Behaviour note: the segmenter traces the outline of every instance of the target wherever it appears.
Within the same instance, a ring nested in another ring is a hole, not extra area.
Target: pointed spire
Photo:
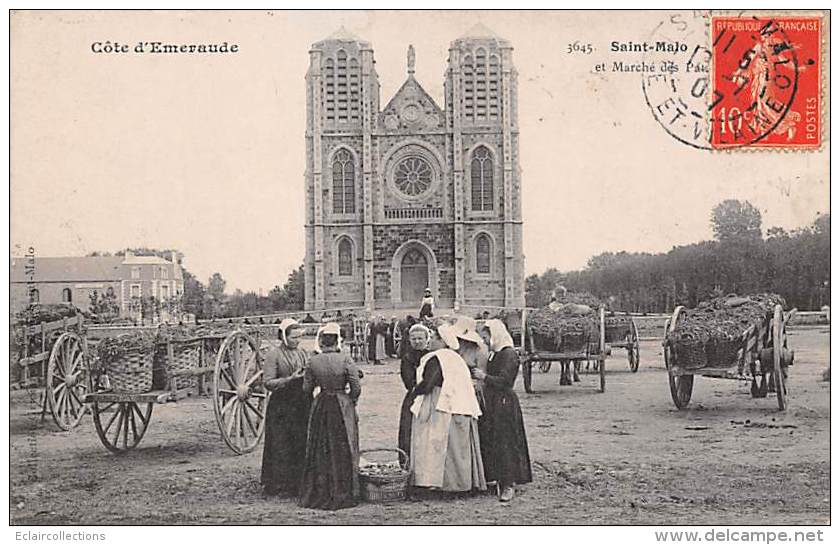
[[[328,40],[351,41],[361,41],[360,38],[349,31],[342,25],[339,29],[326,38]]]
[[[470,29],[461,37],[464,38],[492,38],[497,39],[500,37],[491,30],[480,21]]]

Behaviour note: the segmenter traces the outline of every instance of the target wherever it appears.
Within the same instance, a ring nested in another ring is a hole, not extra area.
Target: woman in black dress
[[[298,491],[305,453],[311,396],[305,393],[302,388],[304,371],[308,364],[309,355],[298,346],[304,329],[294,320],[286,319],[280,325],[281,345],[268,353],[264,365],[264,384],[271,393],[267,409],[264,447],[261,476],[261,482],[267,495],[283,494],[296,495]]]
[[[358,477],[359,457],[359,435],[356,405],[361,392],[359,372],[349,355],[340,351],[340,329],[337,323],[327,323],[318,334],[321,352],[312,357],[303,379],[303,391],[310,395],[316,386],[321,390],[312,403],[299,503],[304,507],[333,510],[354,506],[358,503],[360,490]]]
[[[490,348],[491,353],[486,373],[479,368],[473,369],[473,376],[484,381],[485,410],[479,421],[480,442],[486,480],[497,482],[500,501],[508,502],[514,497],[514,485],[531,482],[532,476],[525,428],[518,398],[512,389],[519,369],[519,359],[514,349],[512,340],[504,324],[499,320],[488,320],[479,332]]]
[[[431,331],[422,324],[415,324],[407,331],[409,347],[405,350],[401,360],[401,377],[407,391],[401,406],[398,437],[398,446],[406,455],[399,454],[401,466],[405,468],[408,464],[407,456],[410,452],[411,430],[413,415],[410,410],[416,396],[413,391],[417,383],[416,376],[417,368],[422,357],[429,352],[429,342],[431,338]]]

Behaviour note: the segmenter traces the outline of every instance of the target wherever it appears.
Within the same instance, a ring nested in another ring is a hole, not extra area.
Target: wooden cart
[[[633,372],[637,372],[639,367],[640,357],[640,343],[637,325],[635,321],[628,315],[617,315],[605,317],[605,342],[612,348],[622,348],[626,350],[629,368]],[[620,325],[612,326],[610,322],[614,318],[627,318],[629,326]]]
[[[44,386],[40,401],[42,421],[48,411],[57,426],[65,432],[78,426],[86,411],[85,405],[81,401],[88,388],[87,369],[84,364],[84,348],[78,333],[83,328],[84,320],[82,313],[77,315],[39,324],[20,326],[23,342],[23,352],[17,364],[20,374],[18,383],[21,387]],[[37,352],[33,352],[30,346],[36,338]]]
[[[663,350],[672,400],[678,409],[684,409],[688,406],[692,393],[695,375],[753,381],[753,397],[764,397],[768,391],[775,392],[779,410],[785,410],[787,405],[787,369],[793,363],[794,353],[788,346],[786,327],[796,310],[785,313],[781,305],[776,305],[771,319],[766,320],[759,328],[754,325],[747,328],[738,340],[740,346],[733,361],[715,361],[709,365],[694,369],[687,361],[680,361],[676,348],[668,339],[668,334],[676,329],[685,316],[685,307],[678,306],[666,323]],[[757,385],[755,379],[761,377],[761,386]]]
[[[264,387],[262,379],[264,346],[259,328],[255,327],[248,330],[236,329],[226,336],[215,354],[202,342],[199,366],[193,369],[170,372],[169,388],[141,393],[124,393],[111,391],[102,387],[100,377],[89,367],[89,392],[81,399],[91,410],[97,435],[108,450],[118,454],[125,453],[138,445],[147,431],[155,405],[184,399],[191,389],[178,389],[177,377],[198,376],[212,373],[212,393],[215,418],[225,444],[238,455],[250,452],[256,448],[264,433],[265,415],[269,393]],[[179,342],[169,340],[166,344],[167,361],[173,362]],[[88,366],[91,359],[85,355]]]
[[[522,312],[522,332],[519,336],[520,340],[519,350],[524,387],[527,393],[533,393],[532,384],[533,365],[537,364],[541,371],[548,372],[552,362],[560,362],[565,365],[573,365],[582,361],[595,362],[599,373],[599,390],[602,394],[605,390],[606,381],[605,362],[610,353],[610,346],[606,341],[605,311],[602,306],[599,310],[599,331],[597,343],[586,343],[582,349],[576,351],[552,352],[539,350],[535,347],[533,331],[529,328],[527,320],[527,310]]]

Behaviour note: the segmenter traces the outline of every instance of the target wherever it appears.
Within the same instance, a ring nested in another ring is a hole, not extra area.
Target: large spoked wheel
[[[600,385],[600,392],[605,393],[606,376],[605,372],[606,362],[606,351],[605,328],[605,312],[604,307],[600,307],[600,322],[599,345],[599,356],[600,358],[598,362]]]
[[[82,402],[88,390],[88,378],[85,345],[80,336],[75,333],[67,332],[62,334],[54,344],[49,357],[46,380],[45,393],[50,412],[54,421],[59,428],[65,431],[70,430],[78,426],[88,407]]]
[[[95,428],[102,444],[109,450],[117,454],[122,454],[134,448],[139,444],[149,426],[153,408],[153,403],[139,403],[127,401],[123,402],[92,403],[92,411]]]
[[[668,372],[669,387],[672,399],[676,407],[681,410],[685,409],[688,405],[690,401],[692,393],[694,379],[693,375],[674,375],[674,356],[670,343],[667,342],[667,334],[673,331],[677,326],[678,322],[682,320],[685,310],[683,306],[677,306],[671,318],[666,324],[666,338],[663,351],[664,355],[666,368]]]
[[[784,346],[783,339],[783,325],[784,317],[782,307],[777,304],[774,310],[772,338],[773,346],[773,375],[779,410],[782,411],[786,410],[787,405],[786,396],[787,396],[786,383],[782,363],[781,352]]]
[[[640,360],[639,337],[635,321],[631,321],[631,331],[628,340],[627,353],[630,370],[634,373],[638,371]]]
[[[241,331],[234,331],[225,340],[220,349],[216,359],[213,387],[214,391],[214,409],[217,422],[223,438],[228,447],[238,454],[250,453],[259,443],[263,435],[268,395],[263,385],[263,364],[257,343],[252,337]]]
[[[521,363],[524,387],[526,392],[530,394],[533,393],[532,384],[532,366],[533,364],[527,356],[522,359]]]
[[[550,371],[552,362],[550,361],[543,361],[539,362],[538,367],[539,371],[544,374],[549,372]]]

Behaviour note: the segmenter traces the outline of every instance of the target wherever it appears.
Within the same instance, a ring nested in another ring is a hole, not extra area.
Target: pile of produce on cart
[[[765,293],[746,296],[729,295],[703,302],[694,309],[687,310],[684,317],[674,329],[667,334],[666,341],[674,348],[677,358],[687,369],[697,369],[709,367],[734,365],[747,331],[763,331],[772,319],[775,305],[785,306],[785,300],[779,295]]]
[[[45,322],[50,322],[72,317],[84,313],[78,308],[69,304],[33,304],[16,314],[16,322],[23,325],[36,325]]]
[[[534,311],[529,315],[528,322],[533,338],[535,349],[553,352],[571,352],[584,350],[589,343],[597,342],[599,334],[598,316],[595,310],[600,304],[597,298],[587,293],[567,293],[547,306]]]

